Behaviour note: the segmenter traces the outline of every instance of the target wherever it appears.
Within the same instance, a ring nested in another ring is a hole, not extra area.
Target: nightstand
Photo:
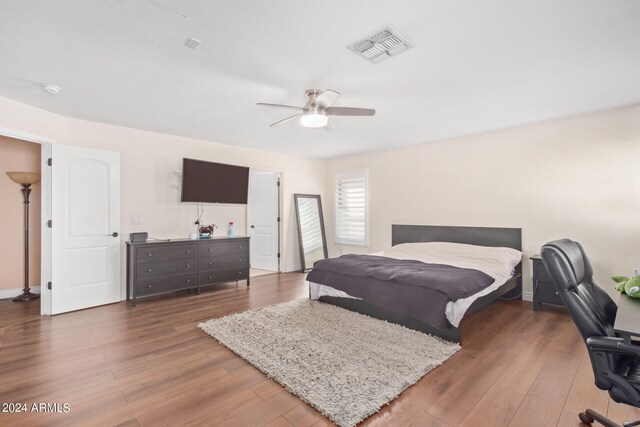
[[[536,311],[540,310],[542,304],[550,304],[560,306],[564,306],[552,280],[547,271],[539,255],[535,255],[530,258],[532,260],[533,276],[533,310]]]

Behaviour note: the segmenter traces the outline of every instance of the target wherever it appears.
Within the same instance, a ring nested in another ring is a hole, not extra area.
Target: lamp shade
[[[29,185],[37,183],[40,181],[40,172],[27,172],[11,171],[6,174],[16,183],[23,185]]]

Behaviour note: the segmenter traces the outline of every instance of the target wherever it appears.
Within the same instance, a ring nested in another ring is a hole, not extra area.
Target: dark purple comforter
[[[315,263],[313,269],[307,276],[308,281],[326,285],[345,292],[354,297],[361,298],[366,302],[391,311],[416,318],[437,328],[446,328],[448,324],[445,314],[446,303],[475,294],[492,284],[495,279],[479,270],[461,268],[439,264],[430,264],[412,260],[401,260],[385,257],[366,255],[344,255],[339,257],[321,260]]]

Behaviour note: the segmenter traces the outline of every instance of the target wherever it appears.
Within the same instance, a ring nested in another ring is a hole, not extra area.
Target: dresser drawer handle
[[[242,249],[242,246],[240,245],[238,245],[238,249]]]
[[[151,257],[153,255],[150,253],[149,252],[148,257]]]
[[[188,270],[190,267],[190,265],[187,264],[186,267]]]
[[[240,258],[239,257],[238,262],[242,262],[242,259]]]
[[[212,248],[208,248],[208,251],[211,252],[212,250]]]
[[[189,254],[192,252],[189,250],[187,250],[186,253]]]
[[[189,283],[190,281],[190,279],[186,279],[186,282]]]
[[[146,270],[150,273],[151,271],[152,273],[152,269],[151,269]]]
[[[150,288],[153,286],[150,284],[148,284],[147,287]]]
[[[239,270],[238,275],[241,275],[243,273],[240,271]]]
[[[212,262],[208,262],[208,265],[212,265]]]
[[[208,276],[208,279],[212,279],[212,276]]]

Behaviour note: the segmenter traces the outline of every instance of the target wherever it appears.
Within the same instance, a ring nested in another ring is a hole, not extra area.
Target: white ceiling
[[[640,2],[636,0],[538,0],[534,1],[490,0],[340,1],[260,0],[0,0],[0,95],[65,115],[79,118],[279,152],[325,158],[420,143],[640,102]],[[375,117],[335,117],[335,131],[302,128],[297,122],[280,128],[267,127],[292,112],[255,106],[257,101],[302,105],[306,88],[330,88],[343,93],[335,106],[376,107]],[[347,45],[390,24],[416,45],[413,49],[375,66],[346,49]],[[63,92],[56,96],[45,93],[39,85],[46,82],[62,86]],[[203,43],[194,51],[183,44],[190,35]]]

